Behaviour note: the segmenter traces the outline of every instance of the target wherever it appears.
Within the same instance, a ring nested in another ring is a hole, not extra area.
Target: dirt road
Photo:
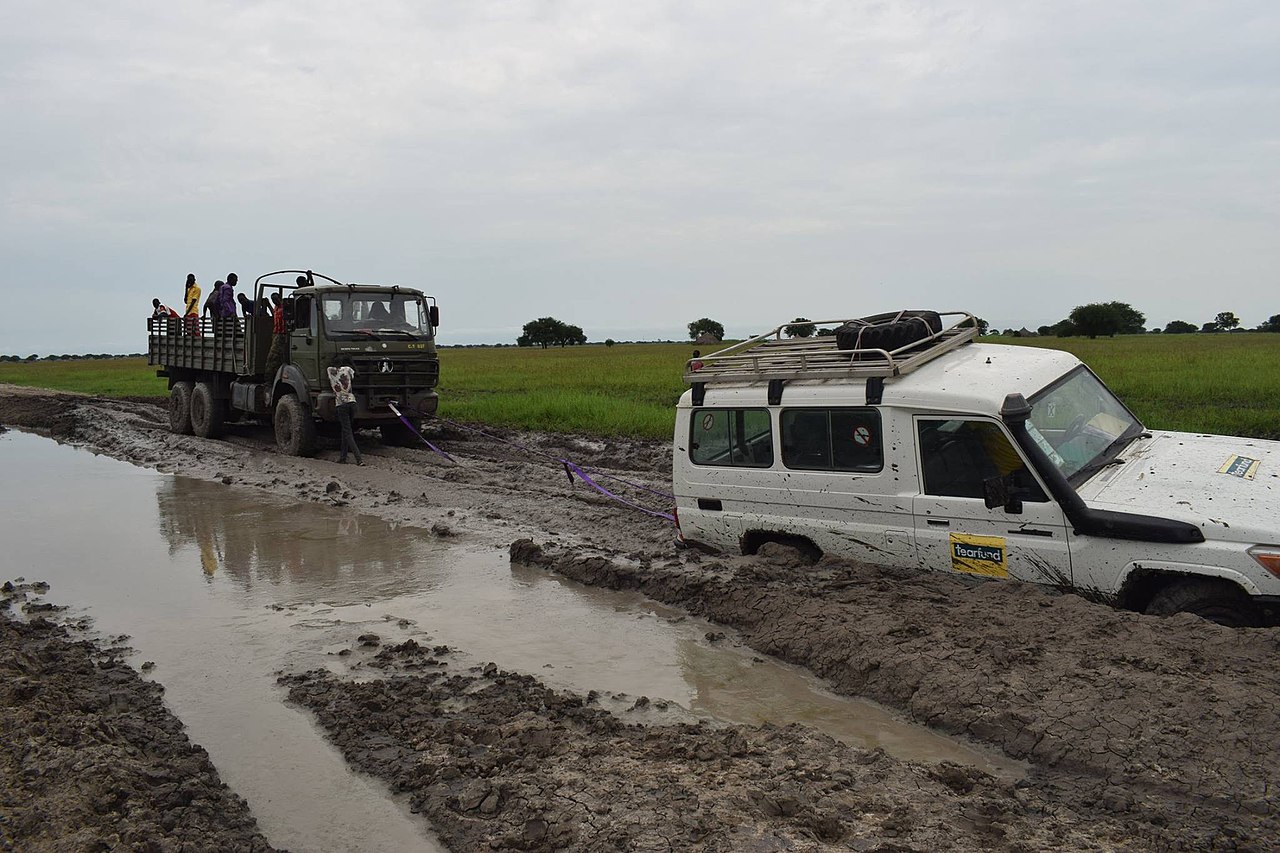
[[[921,849],[1270,849],[1280,824],[1270,797],[1280,779],[1280,680],[1273,667],[1280,635],[1276,629],[1230,630],[1184,616],[1160,621],[1020,585],[962,582],[949,576],[872,568],[838,561],[802,568],[784,548],[757,558],[716,559],[672,550],[670,525],[606,501],[580,484],[572,487],[560,467],[496,442],[449,431],[433,435],[462,463],[454,466],[426,451],[381,447],[366,434],[366,467],[337,467],[331,450],[310,461],[279,456],[263,428],[239,428],[222,443],[169,435],[158,406],[0,387],[0,423],[37,430],[140,464],[318,502],[339,503],[441,533],[514,544],[511,558],[594,585],[632,589],[736,629],[750,646],[812,669],[840,692],[873,698],[941,731],[964,735],[1032,763],[1030,776],[1012,786],[967,769],[922,768],[832,744],[811,730],[732,728],[728,734],[681,726],[631,729],[579,697],[550,693],[527,677],[492,672],[446,677],[389,660],[391,680],[357,685],[315,673],[290,676],[293,699],[310,708],[353,763],[407,791],[454,847],[493,842],[514,849],[550,849],[565,843],[591,849],[611,840],[639,849]],[[667,487],[670,451],[663,443],[595,441],[565,436],[519,435],[518,441],[660,490]]]

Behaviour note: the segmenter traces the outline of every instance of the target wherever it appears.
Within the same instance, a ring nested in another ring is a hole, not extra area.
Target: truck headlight
[[[1280,578],[1280,546],[1265,546],[1259,545],[1250,548],[1247,553],[1275,577]]]

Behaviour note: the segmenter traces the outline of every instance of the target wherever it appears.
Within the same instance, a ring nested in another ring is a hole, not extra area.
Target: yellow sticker
[[[1260,464],[1260,460],[1250,458],[1237,455],[1233,455],[1218,469],[1218,473],[1223,473],[1246,479],[1252,480]]]
[[[955,571],[995,578],[1008,578],[1005,541],[1003,537],[976,535],[953,533],[950,537],[952,567]]]

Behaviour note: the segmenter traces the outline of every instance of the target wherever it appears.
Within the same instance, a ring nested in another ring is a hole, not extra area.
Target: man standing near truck
[[[271,381],[282,364],[287,345],[287,328],[285,320],[283,303],[279,291],[271,294],[273,325],[273,337],[266,361],[265,372],[267,380]]]

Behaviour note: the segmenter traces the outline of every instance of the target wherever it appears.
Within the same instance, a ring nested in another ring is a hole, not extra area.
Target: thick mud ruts
[[[91,642],[73,640],[65,628],[37,615],[28,622],[0,613],[0,849],[29,851],[110,850],[177,851],[181,850],[270,851],[245,803],[221,782],[205,751],[188,740],[181,722],[163,706],[160,686],[143,680],[136,672]],[[6,583],[0,596],[0,610],[22,608],[32,585]],[[42,603],[28,609],[37,612],[50,606]]]
[[[594,698],[553,691],[530,676],[500,671],[492,665],[459,675],[436,670],[427,650],[411,641],[381,650],[372,663],[389,671],[390,678],[354,683],[322,670],[283,678],[292,700],[310,709],[354,766],[386,780],[393,790],[408,793],[413,808],[427,816],[442,840],[453,850],[803,851],[848,849],[873,851],[1097,849],[1174,842],[1174,836],[1159,827],[1130,828],[1128,818],[1077,813],[1028,786],[1000,780],[955,763],[930,766],[898,762],[878,750],[855,749],[802,725],[783,728],[680,723],[636,725],[594,705]]]
[[[772,558],[686,564],[626,564],[565,549],[548,551],[525,539],[511,544],[512,561],[544,567],[589,585],[632,590],[737,629],[752,648],[810,668],[843,693],[874,698],[944,732],[965,735],[1033,763],[1032,783],[1062,802],[1131,817],[1138,837],[1175,828],[1172,838],[1194,849],[1271,849],[1280,827],[1274,792],[1280,784],[1280,680],[1274,664],[1280,654],[1280,630],[1225,628],[1186,614],[1164,619],[1111,610],[1071,595],[1052,595],[1028,585],[991,582],[967,583],[957,578],[829,560],[809,567],[778,545]]]

